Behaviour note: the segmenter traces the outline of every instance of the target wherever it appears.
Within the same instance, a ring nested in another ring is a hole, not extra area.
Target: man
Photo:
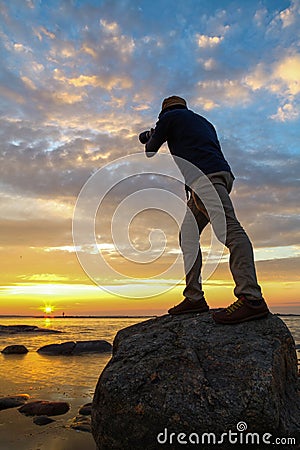
[[[229,165],[222,152],[215,129],[211,123],[203,117],[188,109],[186,101],[182,98],[177,96],[172,96],[163,100],[159,118],[154,129],[141,133],[139,137],[141,143],[145,144],[146,156],[151,157],[156,153],[164,142],[168,143],[169,150],[178,164],[177,159],[186,161],[204,175],[195,179],[191,176],[187,183],[190,187],[191,195],[188,201],[188,206],[193,215],[188,210],[182,225],[180,235],[180,244],[183,252],[186,274],[186,287],[183,293],[185,298],[182,302],[167,311],[172,315],[207,312],[209,308],[204,297],[201,280],[202,259],[199,238],[201,233],[209,221],[213,224],[205,200],[204,178],[209,180],[217,194],[217,199],[221,203],[226,231],[225,244],[230,252],[230,268],[235,284],[234,294],[238,299],[226,308],[214,313],[213,318],[217,323],[230,324],[261,318],[267,316],[269,311],[257,282],[252,245],[246,233],[238,221],[229,195],[232,188],[234,178]],[[192,267],[187,267],[188,256],[196,250],[196,257]],[[192,220],[197,222],[197,235],[191,231],[192,227]]]

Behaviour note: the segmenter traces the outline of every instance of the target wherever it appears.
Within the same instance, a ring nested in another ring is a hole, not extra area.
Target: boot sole
[[[201,309],[185,310],[186,311],[176,312],[168,312],[168,314],[173,315],[179,315],[191,313],[201,313],[208,312],[209,310],[209,308],[205,308],[204,310],[203,308]]]
[[[269,315],[269,310],[268,312],[264,312],[256,315],[254,316],[246,317],[242,319],[238,319],[233,321],[227,321],[223,320],[215,319],[214,315],[213,317],[214,321],[219,324],[235,324],[242,323],[248,321],[265,318],[266,317]]]

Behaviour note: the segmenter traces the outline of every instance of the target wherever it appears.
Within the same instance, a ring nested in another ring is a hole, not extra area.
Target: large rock
[[[281,319],[270,314],[268,318],[236,325],[216,325],[209,312],[201,315],[165,316],[140,323],[119,331],[114,341],[112,358],[100,376],[95,392],[92,409],[92,432],[99,450],[114,449],[130,450],[140,448],[157,450],[163,444],[164,448],[184,448],[183,441],[194,444],[199,442],[197,449],[216,448],[206,444],[218,443],[223,433],[229,433],[217,448],[232,448],[228,435],[234,432],[240,441],[259,444],[251,449],[264,449],[262,438],[272,440],[280,436],[300,438],[300,415],[299,393],[297,389],[297,362],[294,342],[290,332]]]
[[[104,340],[92,340],[90,341],[80,341],[74,342],[72,341],[59,344],[52,344],[46,345],[38,349],[38,353],[49,355],[78,355],[84,353],[97,353],[110,352],[112,349],[112,345]]]

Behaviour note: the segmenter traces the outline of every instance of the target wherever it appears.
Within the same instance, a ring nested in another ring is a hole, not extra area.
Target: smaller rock
[[[3,334],[9,334],[30,333],[61,333],[61,331],[49,329],[47,328],[39,328],[38,326],[28,325],[10,325],[4,326],[6,325],[0,325],[0,335]]]
[[[74,418],[73,418],[69,426],[73,429],[86,432],[90,432],[91,434],[91,418],[85,415],[78,415]]]
[[[82,341],[72,342],[74,341],[59,343],[61,344],[52,344],[46,345],[38,349],[37,352],[41,354],[49,355],[53,356],[62,355],[79,355],[85,353],[103,353],[112,351],[112,345],[108,342],[104,340],[92,340],[90,341]]]
[[[36,416],[35,418],[34,416],[33,423],[35,423],[37,425],[41,426],[46,425],[55,421],[55,420],[50,418],[47,416]]]
[[[28,349],[23,345],[10,345],[6,347],[1,351],[1,353],[6,354],[24,354],[28,353]]]
[[[84,405],[78,410],[80,411],[78,411],[80,415],[86,415],[84,416],[91,415],[91,413],[92,403],[88,403]]]
[[[62,402],[40,401],[34,401],[26,404],[18,409],[20,413],[24,414],[28,416],[53,416],[60,415],[64,414],[69,411],[70,405],[66,402]]]
[[[67,342],[59,344],[52,344],[46,345],[38,349],[37,352],[42,354],[49,355],[68,355],[72,354],[72,352],[75,346],[75,342],[69,341],[71,342]]]
[[[20,394],[20,395],[5,397],[0,398],[0,410],[4,410],[7,409],[21,406],[25,404],[30,397],[28,394]]]

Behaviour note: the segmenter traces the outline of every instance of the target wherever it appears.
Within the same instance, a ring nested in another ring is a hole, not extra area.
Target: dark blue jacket
[[[147,143],[145,148],[147,156],[151,157],[156,153],[164,142],[167,142],[170,151],[173,156],[176,156],[188,161],[194,165],[207,175],[214,172],[225,171],[231,172],[231,169],[222,152],[215,128],[208,120],[201,116],[186,108],[178,108],[160,114],[160,115],[153,134]]]

